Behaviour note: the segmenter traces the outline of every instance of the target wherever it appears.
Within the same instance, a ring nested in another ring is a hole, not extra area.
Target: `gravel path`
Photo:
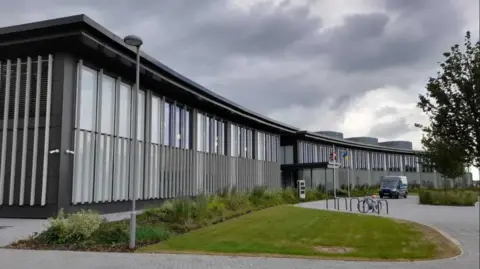
[[[162,254],[95,253],[77,252],[43,251],[14,250],[0,249],[0,268],[17,269],[61,269],[65,268],[74,269],[86,268],[91,269],[100,269],[113,268],[118,269],[145,268],[178,269],[182,268],[203,269],[230,269],[252,268],[259,269],[303,269],[312,268],[335,269],[383,269],[387,268],[396,269],[448,269],[455,268],[462,269],[479,268],[479,207],[462,208],[421,206],[416,204],[416,197],[411,197],[407,199],[390,200],[390,216],[414,221],[433,226],[447,233],[461,244],[463,251],[461,256],[451,259],[423,262],[399,262],[395,263],[389,262],[351,262],[293,259],[209,256]],[[298,205],[303,207],[323,209],[326,202],[314,202]],[[0,229],[0,234],[9,229]]]

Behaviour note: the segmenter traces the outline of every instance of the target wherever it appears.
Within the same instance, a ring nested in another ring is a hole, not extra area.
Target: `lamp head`
[[[129,35],[124,38],[124,42],[128,45],[136,47],[140,47],[143,43],[142,39],[140,37],[133,35]]]

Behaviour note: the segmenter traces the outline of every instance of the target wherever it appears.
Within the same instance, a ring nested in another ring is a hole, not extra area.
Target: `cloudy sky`
[[[382,140],[410,140],[419,150],[421,133],[412,125],[416,122],[425,122],[425,118],[416,106],[419,93],[423,92],[426,80],[435,74],[442,53],[455,43],[462,43],[465,32],[469,30],[478,38],[479,0],[247,0],[119,0],[111,1],[89,0],[16,0],[4,5],[0,12],[0,22],[2,26],[84,13],[120,36],[133,33],[144,38],[144,50],[165,64],[210,89],[248,108],[299,128],[310,130],[334,130],[343,132],[347,136],[374,136]]]

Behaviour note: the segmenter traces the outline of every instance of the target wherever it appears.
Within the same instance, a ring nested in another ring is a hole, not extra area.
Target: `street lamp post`
[[[144,43],[140,37],[133,35],[129,35],[124,38],[124,42],[128,45],[136,47],[136,80],[135,84],[134,97],[132,107],[131,117],[133,117],[134,121],[132,133],[133,133],[132,141],[133,145],[132,147],[133,157],[133,172],[130,173],[131,177],[130,181],[132,185],[132,206],[130,222],[130,236],[129,247],[134,250],[136,242],[135,236],[136,234],[136,210],[137,188],[137,179],[136,181],[138,167],[137,162],[137,147],[138,143],[137,139],[138,113],[138,101],[140,78],[140,46]],[[132,153],[129,155],[132,156]]]

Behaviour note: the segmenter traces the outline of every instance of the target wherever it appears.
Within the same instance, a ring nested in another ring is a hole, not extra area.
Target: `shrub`
[[[197,220],[206,219],[210,218],[209,205],[210,200],[209,197],[204,194],[199,194],[201,195],[196,196],[193,201],[192,207],[191,218]]]
[[[208,212],[211,212],[213,216],[223,216],[226,210],[226,206],[222,200],[219,196],[211,196],[208,202],[207,207]]]
[[[168,227],[162,224],[158,224],[154,225],[145,225],[137,227],[136,232],[136,239],[138,243],[143,244],[151,244],[160,242],[165,240],[169,238],[172,234],[172,233],[168,228]]]
[[[137,216],[137,221],[140,223],[153,223],[160,222],[164,221],[167,213],[166,207],[167,208],[172,206],[171,202],[167,201],[166,201],[159,207],[153,207],[145,209],[142,213]]]
[[[104,221],[100,225],[98,229],[93,233],[91,237],[96,243],[103,244],[119,244],[128,242],[129,238],[129,225],[125,221],[111,222]]]
[[[78,243],[87,239],[98,229],[102,221],[98,214],[90,210],[86,211],[82,210],[78,212],[68,215],[64,214],[63,210],[61,210],[56,218],[49,218],[49,225],[46,231],[41,235],[43,235],[42,239],[47,243],[52,244],[57,244]]]
[[[251,194],[252,197],[259,198],[259,199],[264,198],[267,188],[263,186],[255,186]]]
[[[266,188],[263,186],[255,186],[252,191],[249,197],[250,200],[253,205],[257,206],[261,206],[264,202],[265,198]]]
[[[164,205],[165,215],[165,220],[169,222],[182,224],[190,222],[195,214],[196,209],[195,204],[192,199],[186,198],[173,199],[170,205]]]
[[[474,206],[478,199],[478,193],[474,191],[452,190],[445,191],[439,190],[420,190],[419,195],[419,200],[420,204],[435,205],[465,206]]]
[[[307,189],[305,195],[305,200],[308,201],[313,201],[317,200],[317,196],[318,192],[315,190],[311,189]]]
[[[282,193],[278,191],[266,191],[264,194],[262,202],[260,205],[262,207],[267,207],[274,206],[286,203],[284,202]]]
[[[251,208],[251,204],[248,196],[235,193],[234,193],[224,199],[225,204],[227,209],[233,211],[237,211],[243,209],[243,210],[247,210]]]
[[[292,188],[286,188],[281,191],[282,197],[282,199],[285,203],[290,204],[298,203],[299,201],[298,197],[297,190]]]

